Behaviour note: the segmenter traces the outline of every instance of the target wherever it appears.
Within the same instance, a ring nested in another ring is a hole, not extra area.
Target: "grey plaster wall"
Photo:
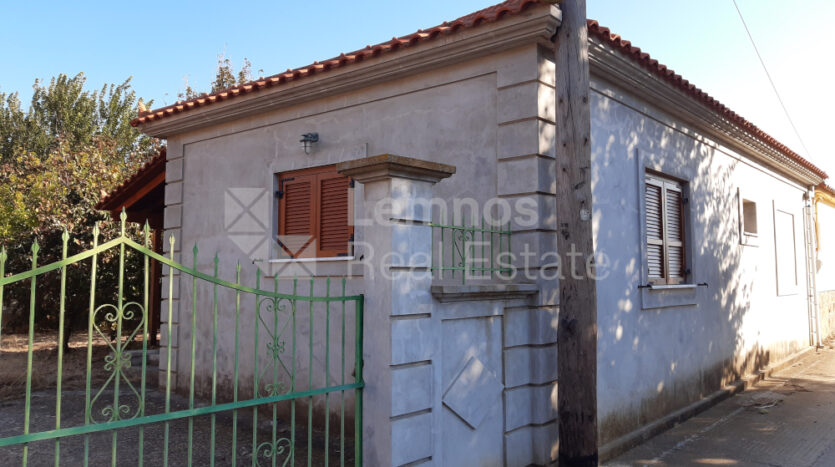
[[[262,267],[269,289],[277,266],[262,262],[276,256],[269,246],[251,247],[243,233],[273,235],[275,173],[335,163],[384,152],[456,165],[457,174],[433,187],[431,195],[447,200],[472,198],[480,208],[489,200],[502,197],[514,205],[521,199],[533,200],[539,218],[535,225],[512,225],[515,252],[527,245],[535,256],[528,281],[539,281],[540,255],[554,246],[555,214],[553,171],[553,70],[536,44],[351,92],[170,137],[166,200],[166,234],[176,236],[174,258],[190,265],[192,245],[199,243],[198,269],[211,275],[214,254],[218,252],[220,277],[233,281],[236,262],[243,264],[243,282],[252,285],[256,268]],[[461,455],[481,452],[483,465],[546,465],[556,455],[556,283],[541,281],[540,293],[531,301],[480,300],[440,305],[429,294],[430,281],[401,276],[390,284],[371,274],[382,253],[404,247],[415,250],[421,243],[414,234],[356,225],[357,260],[317,264],[313,295],[323,295],[325,276],[334,278],[331,294],[338,292],[338,279],[350,272],[347,294],[366,293],[366,362],[379,361],[385,370],[367,374],[366,421],[377,433],[365,440],[389,448],[369,450],[381,464],[399,465],[417,461],[440,465],[461,465]],[[297,323],[296,389],[307,389],[311,367],[314,386],[342,377],[339,358],[325,362],[327,310],[319,303],[314,308],[312,357],[308,350],[311,324],[306,316]],[[174,274],[172,333],[174,385],[187,391],[191,367],[192,278]],[[206,396],[210,387],[212,363],[211,285],[197,284],[195,373],[198,392]],[[218,379],[220,398],[229,398],[235,353],[233,295],[220,293]],[[251,395],[256,358],[254,336],[256,305],[253,297],[244,297],[240,355],[240,391]],[[243,230],[229,225],[229,194],[247,198],[258,215]],[[258,370],[262,381],[273,376],[264,327],[259,328]],[[354,213],[369,212],[366,201],[380,194],[358,183],[354,193]],[[484,391],[460,390],[462,371],[491,376],[478,381]],[[321,139],[309,156],[297,141],[306,132],[318,132]],[[353,343],[354,317],[348,305],[346,341]],[[331,313],[331,332],[341,326],[341,313]],[[281,279],[278,288],[284,292],[292,291],[292,280]],[[320,421],[324,402],[316,399],[316,417]],[[298,292],[309,294],[309,283],[301,280]],[[353,353],[345,358],[349,373],[354,367]],[[164,315],[163,342],[167,342],[168,319]],[[340,348],[338,338],[331,334],[331,349]],[[163,279],[167,310],[168,270]],[[279,367],[279,379],[287,383],[286,373]]]
[[[599,353],[598,358],[598,396],[601,439],[604,443],[718,390],[724,383],[781,360],[809,344],[805,272],[803,218],[803,187],[699,134],[614,86],[597,80],[591,96],[595,248],[608,256],[608,276],[598,284]],[[646,170],[654,170],[685,181],[689,200],[686,206],[690,283],[708,285],[685,290],[651,290],[638,288],[647,283],[642,251],[643,180]],[[795,250],[798,285],[789,293],[778,292],[776,249]],[[756,202],[759,236],[746,244],[740,241],[737,194]],[[794,216],[794,240],[775,245],[774,209],[782,209]]]

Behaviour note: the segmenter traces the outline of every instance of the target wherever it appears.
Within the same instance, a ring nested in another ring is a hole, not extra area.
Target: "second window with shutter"
[[[646,263],[647,276],[650,284],[679,284],[685,281],[687,274],[686,258],[685,211],[685,197],[682,183],[666,177],[648,173],[645,180]]]

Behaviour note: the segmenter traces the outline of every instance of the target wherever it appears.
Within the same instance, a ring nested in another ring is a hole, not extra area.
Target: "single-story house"
[[[285,291],[300,272],[321,280],[346,278],[347,293],[364,294],[365,307],[361,338],[365,384],[362,424],[363,457],[368,465],[547,465],[557,454],[557,319],[561,268],[552,261],[561,222],[556,215],[555,67],[553,39],[562,19],[559,7],[548,1],[510,0],[453,21],[222,91],[141,113],[132,123],[147,135],[166,139],[163,227],[165,253],[190,266],[193,244],[199,244],[198,268],[210,274],[217,251],[220,271],[229,278],[238,263],[259,268],[266,281]],[[647,54],[593,21],[588,21],[594,241],[597,259],[598,411],[601,457],[611,456],[647,436],[647,427],[662,427],[722,396],[728,385],[808,349],[820,339],[816,304],[809,292],[814,273],[814,200],[826,173]],[[197,384],[208,385],[212,367],[212,320],[196,319],[196,352],[185,343],[192,342],[192,310],[211,309],[211,290],[192,290],[192,280],[164,269],[162,309],[174,309],[170,323],[164,315],[162,345],[172,347],[172,386],[188,389],[190,364],[196,364]],[[296,381],[315,382],[340,373],[333,359],[314,375],[306,369],[325,361],[323,348],[334,337],[302,328],[299,339],[310,339],[310,354],[299,352]],[[221,394],[233,387],[231,311],[221,305],[218,370]],[[246,385],[259,370],[249,362],[234,371]],[[316,413],[333,413],[337,406],[316,402]]]

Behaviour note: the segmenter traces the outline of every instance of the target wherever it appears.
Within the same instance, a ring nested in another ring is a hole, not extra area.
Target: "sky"
[[[154,107],[173,103],[187,83],[199,91],[209,90],[219,54],[225,54],[238,69],[246,56],[251,62],[254,76],[262,69],[265,76],[335,56],[450,20],[496,3],[498,0],[424,0],[417,2],[381,0],[294,2],[287,1],[213,2],[209,1],[71,2],[63,1],[15,2],[2,5],[4,20],[0,32],[5,58],[0,66],[0,93],[19,92],[24,103],[31,98],[34,79],[46,80],[60,73],[85,73],[91,90],[105,83],[120,83],[129,77],[137,95],[154,101]],[[835,95],[830,88],[835,71],[835,52],[829,32],[835,20],[835,2],[828,0],[737,0],[764,60],[808,151],[793,131],[765,75],[731,0],[587,0],[587,14],[651,55],[835,177],[835,151],[830,143],[835,109]]]

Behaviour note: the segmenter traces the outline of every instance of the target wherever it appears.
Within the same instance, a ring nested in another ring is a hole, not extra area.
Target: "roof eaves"
[[[164,146],[158,153],[141,167],[132,175],[118,186],[101,198],[99,202],[95,205],[95,209],[112,211],[121,207],[119,204],[132,193],[141,185],[151,180],[160,173],[164,173],[166,160],[166,149]]]
[[[632,46],[631,42],[623,39],[619,35],[611,33],[609,29],[600,25],[594,20],[587,20],[589,35],[595,37],[608,44],[623,54],[627,56],[664,81],[698,101],[720,116],[740,127],[766,145],[784,155],[824,180],[828,175],[824,171],[759,128],[687,80],[665,65],[660,63],[638,47]]]
[[[205,93],[190,100],[180,101],[168,106],[153,110],[142,112],[130,122],[134,127],[201,107],[231,99],[264,89],[270,88],[361,62],[366,59],[390,53],[466,29],[498,21],[506,17],[520,13],[530,5],[538,3],[548,3],[541,0],[507,0],[507,1],[442,24],[401,37],[394,37],[390,40],[349,53],[343,53],[338,56],[321,62],[316,61],[309,65],[294,69],[289,69],[285,72],[252,81],[209,94]]]

